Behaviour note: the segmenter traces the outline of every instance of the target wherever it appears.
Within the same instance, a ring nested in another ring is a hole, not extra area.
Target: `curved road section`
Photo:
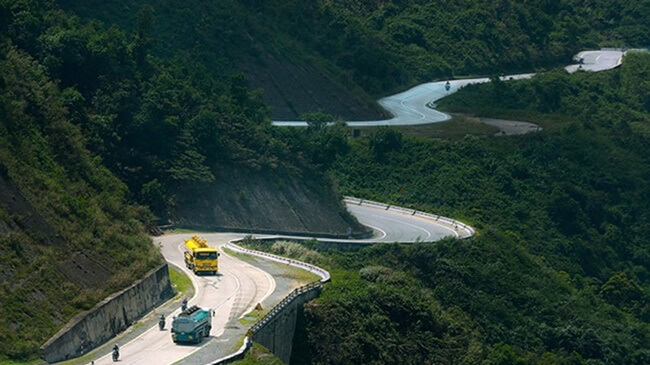
[[[214,311],[211,336],[200,345],[185,346],[173,344],[169,331],[159,331],[156,325],[129,342],[121,345],[121,364],[169,364],[177,362],[202,364],[206,362],[197,353],[204,347],[216,340],[232,327],[236,327],[240,320],[260,302],[267,307],[276,304],[268,299],[276,290],[276,282],[273,277],[263,270],[223,252],[223,246],[233,239],[242,238],[242,234],[221,234],[201,234],[211,245],[221,248],[220,271],[216,276],[196,276],[184,268],[181,246],[192,234],[163,236],[156,239],[166,260],[186,272],[193,282],[196,294],[189,302]],[[376,237],[361,242],[403,242],[434,241],[447,237],[468,237],[474,234],[473,229],[459,222],[435,215],[353,198],[346,198],[347,207],[361,223],[373,228]],[[380,121],[348,122],[350,126],[406,125],[434,123],[450,119],[448,115],[432,109],[428,105],[468,84],[488,81],[487,77],[476,79],[450,81],[450,88],[446,91],[445,82],[426,83],[398,94],[381,99],[379,103],[394,115],[392,119]],[[568,72],[580,69],[599,71],[619,66],[623,53],[619,51],[591,51],[578,54],[575,59],[581,64],[567,67]],[[209,355],[214,359],[222,357],[233,351],[223,346],[214,346],[217,350]],[[96,365],[113,363],[109,354],[95,360]],[[274,125],[305,126],[305,122],[274,122]],[[507,79],[530,78],[533,74],[507,76]],[[167,315],[168,328],[172,315],[178,315],[179,309]]]
[[[221,338],[235,327],[241,326],[240,320],[260,302],[265,309],[273,306],[291,290],[277,296],[275,279],[263,270],[226,253],[222,249],[233,239],[244,238],[245,234],[223,233],[202,233],[201,236],[206,239],[211,246],[216,246],[221,251],[219,275],[213,276],[196,276],[185,268],[183,260],[182,244],[194,234],[181,234],[156,237],[153,241],[160,246],[162,254],[169,263],[178,267],[191,278],[196,294],[190,301],[190,305],[196,305],[214,310],[211,335],[200,345],[178,345],[173,343],[169,330],[160,331],[157,326],[152,327],[128,343],[120,343],[120,364],[170,364],[178,362],[185,364],[205,364],[210,359],[222,358],[235,350],[230,346],[219,346]],[[361,242],[402,242],[435,241],[445,237],[467,237],[473,235],[473,229],[458,222],[442,217],[412,210],[354,198],[346,198],[347,207],[358,219],[361,223],[372,227],[375,232],[375,237]],[[96,365],[113,364],[110,354],[93,360]],[[178,315],[180,309],[170,313],[166,313],[168,329],[173,315]],[[202,349],[209,346],[210,351],[207,355]]]
[[[169,331],[159,331],[156,325],[121,347],[121,364],[169,364],[181,361],[185,363],[206,363],[200,359],[192,360],[194,354],[223,334],[254,308],[257,302],[269,307],[275,304],[264,302],[276,291],[276,283],[273,277],[261,269],[223,252],[223,247],[231,240],[243,237],[243,234],[205,234],[201,235],[212,245],[221,248],[220,271],[216,276],[196,276],[184,268],[181,246],[192,234],[164,236],[156,239],[166,260],[186,272],[193,282],[196,294],[189,302],[214,311],[211,336],[202,345],[184,346],[173,344]],[[435,215],[354,198],[346,198],[347,207],[361,223],[373,228],[376,237],[361,242],[402,242],[435,241],[447,237],[468,237],[474,234],[473,229],[459,222]],[[450,81],[448,91],[444,82],[425,83],[398,94],[381,99],[379,103],[394,115],[392,119],[380,121],[348,122],[349,126],[408,125],[433,123],[448,120],[449,116],[429,107],[432,103],[468,84],[486,82],[487,78]],[[600,71],[617,67],[621,62],[623,51],[589,51],[578,54],[575,58],[580,64],[567,67],[567,71],[585,70]],[[109,354],[95,360],[96,365],[113,363]],[[306,126],[306,122],[274,122],[273,125]],[[509,79],[531,78],[534,74],[524,74],[505,77]],[[172,315],[178,315],[179,310],[167,315],[169,325]],[[215,359],[228,354],[213,353]]]
[[[421,84],[401,93],[380,99],[379,104],[393,115],[393,118],[384,120],[356,121],[347,121],[346,124],[351,127],[393,126],[417,125],[434,123],[449,120],[451,116],[431,108],[432,103],[448,95],[457,91],[462,87],[469,84],[489,82],[489,78],[476,78],[474,79],[450,80],[450,89],[446,90],[445,81]],[[620,66],[625,51],[617,50],[601,50],[597,51],[585,51],[575,55],[574,60],[581,63],[564,68],[569,72],[574,72],[580,69],[587,71],[604,71]],[[305,121],[272,121],[273,126],[308,126]],[[505,80],[531,78],[535,74],[531,73],[502,77]]]

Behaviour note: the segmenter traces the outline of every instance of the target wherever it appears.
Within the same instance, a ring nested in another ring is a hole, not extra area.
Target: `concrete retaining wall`
[[[173,296],[173,290],[170,282],[167,263],[151,271],[142,279],[123,291],[113,294],[105,299],[90,310],[79,314],[69,321],[67,325],[45,343],[41,348],[43,359],[50,363],[64,360],[80,356],[99,346],[127,328],[156,306],[161,304]]]
[[[320,281],[297,289],[288,296],[266,316],[251,329],[252,333],[252,340],[262,345],[268,349],[277,357],[282,360],[285,364],[289,364],[291,356],[293,341],[298,315],[302,310],[304,303],[314,299],[320,294],[321,285]]]

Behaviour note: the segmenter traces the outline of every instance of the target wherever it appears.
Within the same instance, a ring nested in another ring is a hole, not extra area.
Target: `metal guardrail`
[[[244,359],[246,350],[252,346],[254,334],[261,330],[286,308],[290,304],[297,298],[314,290],[320,290],[323,284],[331,280],[331,276],[329,272],[317,266],[307,263],[264,252],[242,248],[234,242],[243,242],[244,238],[232,240],[224,246],[237,252],[259,257],[301,268],[320,276],[321,280],[305,285],[294,290],[284,298],[275,306],[261,319],[252,326],[245,337],[243,345],[234,353],[225,357],[209,363],[205,365],[218,365],[227,364],[236,360]],[[416,216],[434,221],[451,226],[457,231],[464,230],[466,234],[458,237],[465,238],[473,237],[476,233],[472,227],[461,222],[445,217],[415,210],[386,204],[369,200],[351,197],[345,197],[344,201],[351,204],[366,205],[372,206],[383,209],[395,211]],[[276,240],[284,237],[276,236]]]
[[[252,326],[250,330],[252,336],[263,328],[269,323],[279,314],[290,304],[297,298],[305,294],[314,290],[319,290],[323,287],[321,281],[317,281],[312,283],[298,288],[293,291],[274,307],[259,321]]]
[[[371,206],[387,210],[395,211],[427,219],[453,227],[457,231],[461,230],[465,232],[462,236],[459,232],[459,238],[469,238],[474,236],[476,232],[471,226],[456,220],[442,216],[406,208],[358,198],[352,197],[344,197],[344,202],[351,204],[364,205]]]
[[[236,239],[231,241],[225,246],[238,252],[260,257],[287,264],[307,270],[321,277],[320,283],[330,282],[331,276],[329,272],[317,266],[307,263],[264,252],[242,248],[234,242],[240,242],[244,239]],[[277,238],[282,239],[279,235]]]

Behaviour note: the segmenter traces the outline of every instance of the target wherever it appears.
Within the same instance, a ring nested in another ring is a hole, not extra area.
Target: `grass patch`
[[[252,324],[258,322],[268,311],[264,310],[260,311],[256,310],[253,310],[253,311],[247,314],[242,318],[239,321],[241,325]]]
[[[254,343],[252,348],[247,352],[243,360],[232,363],[238,365],[281,365],[284,363],[261,344]]]
[[[229,255],[230,255],[236,258],[249,262],[257,262],[257,257],[241,253],[225,247],[223,247],[222,250]]]
[[[479,122],[478,118],[462,115],[455,115],[448,121],[423,125],[397,127],[396,129],[405,135],[425,139],[458,139],[463,138],[469,135],[474,136],[480,136],[493,135],[499,132],[499,128]]]
[[[287,266],[283,273],[279,276],[295,280],[306,284],[321,280],[321,277],[306,270],[298,268],[291,266]]]
[[[286,265],[282,265],[283,270],[281,274],[275,276],[278,276],[291,279],[307,284],[321,279],[321,277],[306,270],[297,267]],[[250,263],[254,263],[259,262],[258,258],[254,256],[248,255],[231,250],[232,249],[223,248],[224,252],[237,258]],[[290,255],[288,256],[295,257]]]
[[[9,360],[0,360],[0,365],[31,365],[44,364],[46,363],[42,360],[38,359],[34,360],[22,362],[20,362]]]
[[[461,139],[469,135],[474,136],[482,136],[493,135],[499,132],[498,128],[480,122],[478,118],[464,115],[453,115],[451,120],[443,122],[433,123],[421,125],[403,126],[396,126],[390,127],[407,136],[425,139],[429,140],[434,139]],[[362,127],[353,129],[359,129],[361,137],[368,137],[374,133],[380,127]]]
[[[170,264],[169,269],[169,274],[172,287],[175,291],[177,295],[181,294],[187,296],[191,295],[194,289],[191,281],[189,277],[183,272],[177,268]]]

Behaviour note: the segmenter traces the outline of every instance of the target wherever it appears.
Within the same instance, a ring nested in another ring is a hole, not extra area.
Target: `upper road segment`
[[[465,85],[488,82],[490,78],[476,78],[472,79],[449,80],[449,90],[445,89],[447,81],[433,82],[421,84],[403,92],[380,99],[379,104],[393,115],[392,119],[363,121],[347,121],[346,124],[351,127],[394,126],[417,125],[434,123],[449,120],[451,116],[434,109],[434,102],[446,96],[457,91]],[[581,51],[573,59],[581,64],[571,65],[566,67],[567,72],[574,72],[580,69],[587,71],[603,71],[620,66],[625,52],[620,50]],[[272,121],[273,126],[286,126],[303,127],[309,125],[303,121]],[[531,78],[535,73],[524,74],[507,76],[501,78],[505,80]]]

